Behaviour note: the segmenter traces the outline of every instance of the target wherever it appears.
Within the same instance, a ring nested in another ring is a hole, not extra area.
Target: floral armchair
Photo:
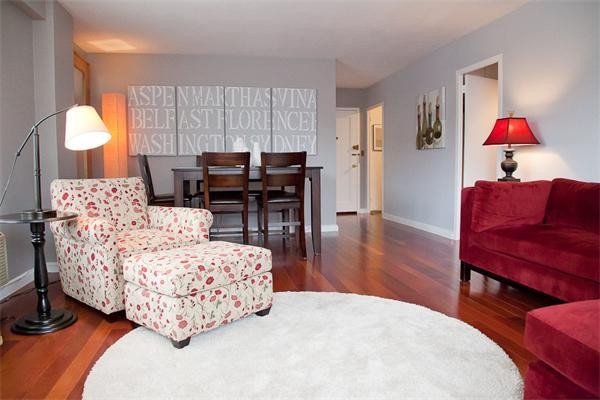
[[[192,245],[209,241],[209,229],[214,218],[208,210],[198,209],[148,206],[144,183],[140,177],[128,178],[68,180],[54,180],[51,185],[52,207],[57,210],[78,212],[78,219],[50,223],[54,237],[62,287],[66,294],[108,314],[124,309],[124,284],[122,266],[124,259],[131,255]]]

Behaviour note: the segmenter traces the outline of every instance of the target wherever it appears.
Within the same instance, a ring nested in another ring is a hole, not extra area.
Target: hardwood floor
[[[525,313],[531,309],[558,303],[558,301],[530,291],[514,288],[474,273],[470,284],[463,286],[459,283],[458,243],[392,222],[382,220],[381,216],[346,215],[338,217],[339,234],[323,234],[323,254],[319,257],[312,257],[312,248],[308,248],[309,261],[299,260],[295,246],[274,238],[269,240],[274,256],[273,264],[274,286],[276,291],[337,291],[374,295],[419,304],[460,319],[479,329],[502,347],[524,373],[532,355],[524,349],[522,341]],[[80,398],[88,371],[106,349],[133,328],[122,313],[115,322],[108,322],[105,315],[63,295],[58,282],[50,286],[52,306],[65,307],[75,312],[79,319],[74,325],[62,331],[42,336],[20,336],[10,333],[10,326],[16,319],[35,308],[35,295],[32,291],[4,302],[0,305],[1,331],[5,342],[0,348],[0,398]],[[50,280],[57,280],[58,276],[54,273]]]

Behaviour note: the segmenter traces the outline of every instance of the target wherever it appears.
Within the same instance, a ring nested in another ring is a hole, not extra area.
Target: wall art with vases
[[[416,149],[421,150],[445,148],[446,125],[445,127],[445,87],[441,87],[437,89],[417,97],[416,116]]]
[[[305,151],[312,155],[317,154],[317,89],[297,88],[268,88],[233,86],[149,86],[128,86],[129,154],[166,155],[199,155],[206,151],[232,151],[241,146],[251,150],[257,149],[269,152]]]

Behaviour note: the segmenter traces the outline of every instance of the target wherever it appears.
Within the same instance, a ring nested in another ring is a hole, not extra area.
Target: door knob
[[[353,145],[352,148],[354,150],[359,150],[359,145],[357,144],[355,145]]]
[[[352,168],[356,168],[359,166],[356,164],[352,164]]]

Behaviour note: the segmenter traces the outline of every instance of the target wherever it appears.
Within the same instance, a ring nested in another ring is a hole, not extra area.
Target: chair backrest
[[[295,188],[295,192],[299,197],[303,198],[304,193],[306,170],[306,152],[269,153],[261,152],[261,177],[264,196],[270,187],[287,187],[291,186]]]
[[[104,219],[112,223],[119,231],[123,230],[142,229],[147,228],[148,224],[147,205],[147,197],[144,182],[139,176],[129,178],[91,179],[77,179],[73,180],[59,179],[52,181],[51,186],[52,209],[75,212],[81,216]]]
[[[216,188],[227,190],[237,189],[243,191],[244,202],[247,202],[248,194],[249,173],[250,163],[250,152],[230,152],[226,153],[220,152],[205,152],[202,156],[203,177],[205,204],[208,208],[210,205],[210,191]]]
[[[140,174],[143,180],[146,189],[147,199],[149,203],[153,201],[155,197],[151,173],[147,157],[147,155],[139,154],[138,152],[137,157],[139,166]]]

